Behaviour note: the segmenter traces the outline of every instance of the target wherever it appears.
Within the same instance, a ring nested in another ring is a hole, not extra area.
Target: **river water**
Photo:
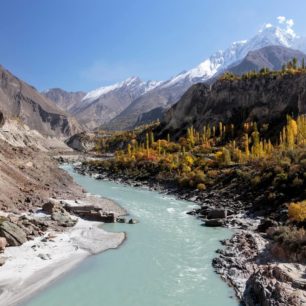
[[[230,237],[230,230],[222,228],[207,228],[200,226],[201,222],[185,213],[195,206],[189,202],[177,200],[173,197],[144,189],[129,187],[124,185],[106,181],[99,181],[92,178],[74,173],[68,165],[65,169],[74,177],[75,181],[81,185],[91,194],[100,195],[114,200],[129,211],[132,217],[137,219],[141,222],[135,225],[121,224],[107,224],[102,227],[109,231],[126,231],[127,239],[119,249],[107,251],[101,254],[88,258],[75,269],[70,272],[33,298],[25,306],[120,306],[195,306],[199,305],[210,306],[235,306],[240,305],[234,296],[234,292],[215,274],[211,265],[212,258],[216,255],[214,251],[220,247],[219,240]]]

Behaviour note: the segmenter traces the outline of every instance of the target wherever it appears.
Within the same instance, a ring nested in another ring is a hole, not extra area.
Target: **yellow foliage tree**
[[[290,219],[294,221],[301,222],[302,222],[306,220],[306,200],[304,201],[295,203],[291,203],[288,208],[288,214]]]

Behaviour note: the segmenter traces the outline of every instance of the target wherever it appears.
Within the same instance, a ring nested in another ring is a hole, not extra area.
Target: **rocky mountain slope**
[[[257,121],[260,123],[268,123],[276,128],[285,122],[287,114],[296,115],[306,113],[306,74],[285,74],[287,75],[267,76],[260,76],[255,79],[223,80],[219,80],[211,86],[204,84],[197,84],[193,86],[186,92],[178,103],[168,110],[161,125],[160,130],[160,134],[169,133],[178,136],[185,132],[187,127],[192,125],[197,129],[202,129],[205,124],[217,124],[221,121],[226,124],[232,123],[238,126],[247,121]]]
[[[279,46],[306,51],[306,42],[305,38],[299,36],[293,31],[292,26],[287,24],[283,25],[275,26],[268,24],[256,34],[253,38],[233,43],[229,48],[224,51],[219,51],[204,61],[198,66],[188,71],[181,73],[167,81],[163,82],[153,90],[135,100],[121,113],[109,123],[104,126],[110,129],[127,129],[133,127],[137,120],[138,116],[155,108],[160,107],[164,107],[168,108],[179,100],[189,87],[196,83],[212,81],[216,76],[221,74],[232,66],[236,66],[252,51],[260,49],[269,46]],[[268,66],[278,66],[271,57],[264,58],[273,61]],[[257,64],[267,64],[263,60]],[[279,58],[283,57],[280,54]]]
[[[64,110],[70,112],[72,108],[80,103],[86,94],[86,93],[81,91],[73,92],[68,92],[62,89],[58,88],[54,88],[46,90],[41,93],[50,100],[56,103],[56,105],[63,109]]]
[[[42,95],[33,87],[18,78],[0,65],[0,111],[4,119],[17,118],[27,125],[31,129],[38,130],[41,134],[51,136],[69,136],[81,131],[82,129],[76,120],[59,108],[51,101]]]
[[[130,103],[142,95],[147,93],[160,84],[160,82],[152,81],[145,82],[137,77],[131,77],[122,82],[109,86],[99,88],[86,94],[78,92],[72,93],[67,93],[57,90],[48,91],[44,94],[55,102],[69,111],[74,116],[85,126],[90,129],[93,129],[111,120],[127,107],[128,107]]]

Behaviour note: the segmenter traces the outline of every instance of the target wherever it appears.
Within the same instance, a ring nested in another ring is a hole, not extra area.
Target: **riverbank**
[[[97,254],[106,250],[116,248],[122,244],[125,238],[125,233],[113,233],[107,232],[99,227],[101,223],[97,222],[92,222],[79,219],[77,224],[73,227],[66,231],[61,233],[54,231],[47,232],[43,237],[38,237],[31,241],[29,241],[18,247],[10,247],[6,249],[3,255],[6,259],[5,265],[0,268],[0,306],[16,305],[23,300],[27,299],[32,295],[45,287],[74,267],[88,256]]]

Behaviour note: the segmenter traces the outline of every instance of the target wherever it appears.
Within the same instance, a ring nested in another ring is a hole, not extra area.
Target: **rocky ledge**
[[[273,256],[270,249],[271,243],[259,234],[252,231],[240,231],[230,239],[221,242],[225,245],[225,249],[216,250],[221,255],[213,260],[213,266],[218,274],[235,289],[236,294],[241,301],[247,305],[252,306],[258,305],[267,306],[274,305],[281,306],[289,306],[306,305],[306,292],[305,265],[297,263],[283,263]]]

